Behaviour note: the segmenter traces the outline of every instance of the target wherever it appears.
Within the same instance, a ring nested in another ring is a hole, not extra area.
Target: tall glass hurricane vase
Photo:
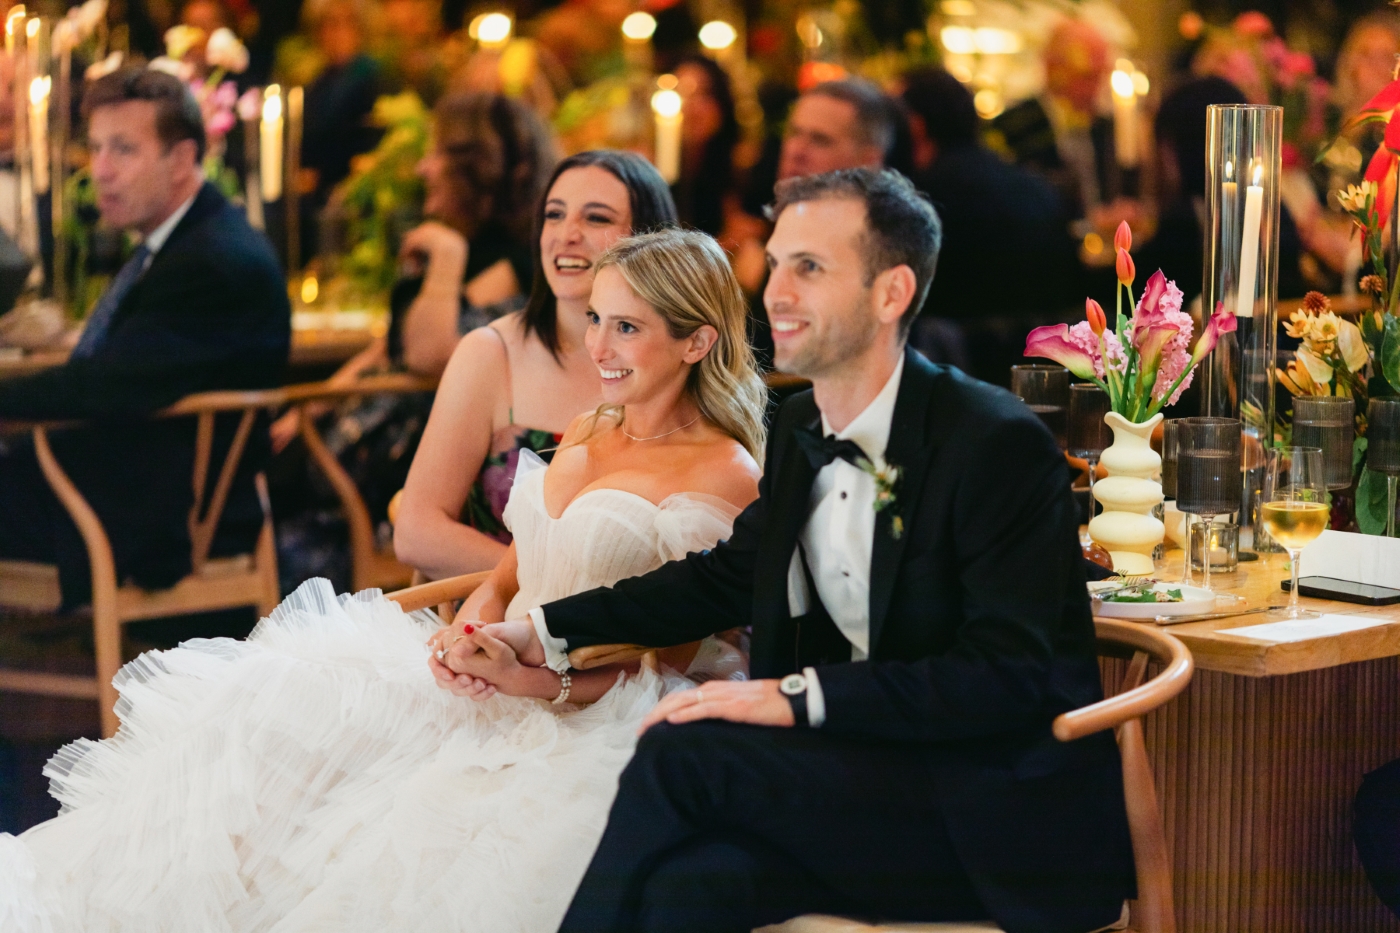
[[[1203,415],[1239,419],[1243,426],[1243,478],[1239,517],[1242,545],[1253,546],[1260,498],[1267,475],[1265,453],[1271,446],[1274,404],[1281,165],[1283,109],[1275,106],[1213,105],[1208,108],[1207,125],[1203,310],[1208,313],[1219,305],[1236,313],[1237,331],[1222,336],[1203,367]]]

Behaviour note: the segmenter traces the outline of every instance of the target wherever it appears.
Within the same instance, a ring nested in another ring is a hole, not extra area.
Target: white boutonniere
[[[897,505],[897,489],[901,476],[900,468],[879,458],[874,459],[860,458],[856,464],[858,468],[872,477],[876,485],[876,494],[873,505],[874,512],[878,513],[891,506]],[[903,532],[903,524],[901,515],[894,514],[891,521],[891,532],[894,539],[899,539]]]

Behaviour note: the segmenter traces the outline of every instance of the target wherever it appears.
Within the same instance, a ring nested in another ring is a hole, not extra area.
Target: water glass
[[[1239,510],[1243,487],[1241,422],[1237,419],[1201,417],[1178,419],[1176,488],[1178,509],[1199,517],[1208,528],[1217,515],[1227,515]],[[1210,590],[1211,565],[1205,560],[1203,567],[1203,588]]]
[[[1274,617],[1284,619],[1304,619],[1317,617],[1317,613],[1300,609],[1298,603],[1298,586],[1301,550],[1325,531],[1331,511],[1327,503],[1328,473],[1324,452],[1320,448],[1295,446],[1277,448],[1270,452],[1268,472],[1260,518],[1271,537],[1289,552],[1292,582],[1287,609]]]
[[[1299,447],[1316,447],[1322,451],[1327,489],[1344,489],[1352,484],[1353,442],[1355,431],[1355,403],[1352,397],[1324,396],[1298,396],[1293,401],[1294,408],[1292,442]]]
[[[1395,520],[1397,489],[1397,482],[1400,478],[1400,398],[1387,398],[1371,398],[1368,413],[1368,427],[1367,466],[1371,471],[1385,475],[1387,483],[1387,503],[1386,536],[1395,537]]]
[[[1066,434],[1067,412],[1070,399],[1069,371],[1063,367],[1040,364],[1025,364],[1011,366],[1011,391],[1018,396],[1039,416],[1049,429],[1062,449],[1066,446]]]
[[[1112,442],[1112,433],[1105,421],[1105,416],[1110,408],[1110,401],[1106,392],[1092,383],[1070,385],[1069,392],[1068,454],[1083,459],[1088,463],[1088,477],[1091,520],[1094,512],[1093,489],[1097,464],[1103,452]]]
[[[1177,496],[1177,474],[1179,451],[1178,432],[1179,418],[1163,421],[1163,428],[1161,458],[1161,482],[1164,498],[1174,500]]]

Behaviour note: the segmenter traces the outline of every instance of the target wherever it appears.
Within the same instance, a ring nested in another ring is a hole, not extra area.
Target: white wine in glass
[[[1327,526],[1330,513],[1322,450],[1314,447],[1281,447],[1270,451],[1268,474],[1261,513],[1261,518],[1269,535],[1287,550],[1290,560],[1292,581],[1287,608],[1270,617],[1290,620],[1316,618],[1318,613],[1299,608],[1298,584],[1302,549],[1320,536]]]
[[[1273,539],[1287,549],[1302,549],[1318,537],[1327,526],[1330,510],[1326,503],[1282,501],[1266,502],[1262,507],[1262,517],[1268,532]]]

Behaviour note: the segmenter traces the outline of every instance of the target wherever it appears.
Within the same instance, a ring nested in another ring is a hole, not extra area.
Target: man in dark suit
[[[783,404],[770,439],[759,499],[740,516],[728,541],[635,579],[551,603],[520,620],[477,628],[434,669],[442,685],[469,696],[511,689],[511,664],[548,664],[566,685],[567,650],[603,643],[677,644],[738,625],[752,624],[752,681],[708,683],[662,700],[623,775],[608,826],[561,928],[569,933],[736,933],[812,911],[907,921],[993,919],[1013,933],[1086,933],[1116,921],[1134,885],[1116,744],[1108,732],[1063,745],[1050,734],[1055,715],[1101,698],[1094,638],[1066,464],[1049,433],[1017,398],[905,349],[907,330],[932,278],[939,247],[938,216],[896,172],[857,169],[786,181],[777,187],[776,228],[767,248],[771,277],[765,294],[780,370],[810,377],[814,387]]]
[[[199,106],[181,80],[161,72],[127,68],[92,83],[83,102],[99,209],[107,225],[136,232],[143,239],[94,309],[67,364],[23,379],[0,382],[0,420],[79,419],[94,423],[53,437],[56,455],[103,522],[114,549],[118,576],[152,588],[169,586],[190,570],[190,543],[187,518],[193,499],[191,480],[195,428],[190,419],[154,421],[144,417],[191,393],[217,389],[256,389],[278,384],[290,346],[290,307],[284,279],[268,243],[213,186],[203,181],[204,129]],[[88,599],[90,582],[85,549],[77,530],[42,478],[30,443],[11,441],[0,452],[0,557],[59,564],[65,604],[76,605]],[[269,455],[266,424],[257,425],[232,488],[213,555],[250,550],[264,517],[253,479]],[[216,468],[232,437],[232,424],[219,421],[213,450]]]

